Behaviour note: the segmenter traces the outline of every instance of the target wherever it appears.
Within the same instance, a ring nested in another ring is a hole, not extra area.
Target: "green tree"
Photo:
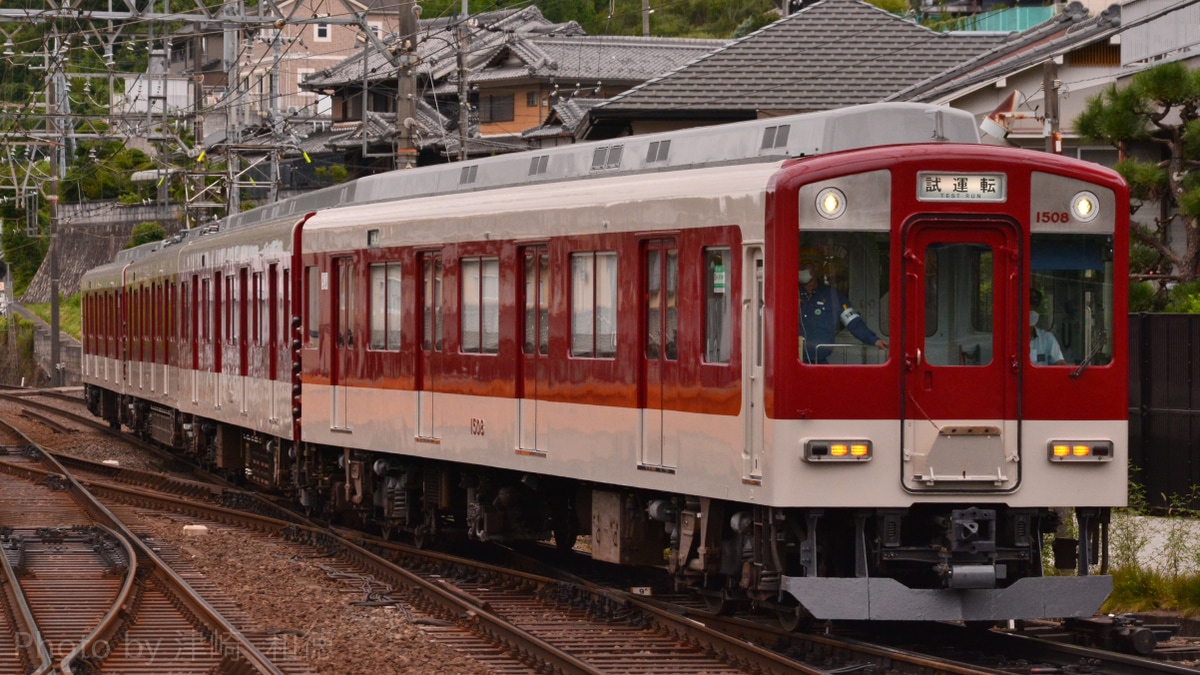
[[[154,221],[141,222],[134,226],[130,241],[125,248],[131,248],[155,241],[160,241],[166,238],[167,233],[163,226],[159,223]]]
[[[1135,279],[1146,275],[1175,280],[1186,288],[1200,277],[1200,174],[1194,171],[1200,164],[1200,70],[1190,71],[1180,62],[1161,65],[1135,75],[1126,88],[1113,86],[1088,100],[1085,110],[1075,121],[1075,127],[1082,136],[1108,143],[1120,149],[1124,158],[1115,167],[1128,183],[1136,209],[1145,203],[1159,201],[1161,208],[1153,226],[1133,225],[1132,242],[1149,248],[1153,255],[1138,249],[1131,268]],[[1161,150],[1162,160],[1142,161],[1125,156],[1131,143],[1152,143]],[[1181,255],[1172,249],[1168,238],[1170,226],[1180,220],[1186,233],[1185,250]],[[1162,304],[1189,305],[1178,302],[1164,286],[1158,289]]]

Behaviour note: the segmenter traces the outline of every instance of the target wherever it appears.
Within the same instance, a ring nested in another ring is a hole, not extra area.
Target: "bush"
[[[160,223],[152,221],[138,223],[133,229],[130,241],[125,247],[126,249],[135,247],[143,244],[162,240],[166,238],[167,232]]]
[[[1136,566],[1119,568],[1112,571],[1114,589],[1101,611],[1115,612],[1147,611],[1169,606],[1169,600],[1166,581],[1161,573]]]

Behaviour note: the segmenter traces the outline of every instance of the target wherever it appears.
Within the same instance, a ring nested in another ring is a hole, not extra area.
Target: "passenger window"
[[[571,253],[571,355],[579,357],[614,358],[616,354],[617,328],[617,254],[612,252]]]
[[[462,328],[461,351],[469,353],[497,353],[499,340],[499,264],[497,258],[463,258],[460,263],[461,286],[460,323]]]
[[[387,290],[386,281],[386,266],[382,264],[370,264],[369,269],[369,350],[386,350],[386,294]]]
[[[889,294],[890,234],[883,232],[822,230],[818,232],[804,231],[800,232],[798,308],[799,342],[798,356],[804,363],[814,365],[875,365],[887,361],[888,352],[876,345],[887,336],[887,306]]]
[[[704,250],[704,288],[705,292],[704,313],[704,336],[705,344],[704,361],[708,363],[729,363],[732,347],[731,330],[731,305],[732,289],[729,283],[732,279],[730,265],[732,260],[730,248],[709,248]]]
[[[305,327],[305,348],[316,349],[319,335],[319,307],[320,275],[318,266],[310,266],[305,268],[305,291],[306,299],[303,323]]]

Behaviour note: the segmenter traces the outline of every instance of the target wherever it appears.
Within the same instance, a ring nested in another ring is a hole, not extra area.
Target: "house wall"
[[[481,86],[478,95],[477,107],[480,117],[480,135],[516,134],[540,124],[549,108],[543,104],[543,100],[548,92],[543,90],[542,86],[536,83],[527,85],[488,87]],[[512,120],[485,123],[485,105],[488,98],[513,96],[512,115]]]
[[[322,29],[320,24],[286,24],[281,31],[283,40],[280,51],[279,76],[279,111],[286,116],[292,108],[300,116],[330,115],[331,102],[312,92],[301,92],[299,85],[303,77],[334,65],[363,49],[365,41],[358,26],[327,24]],[[251,116],[266,116],[270,111],[270,75],[274,58],[274,50],[270,42],[260,38],[248,42],[242,51],[240,62],[240,74],[247,91],[243,108]],[[224,58],[224,35],[219,31],[204,36],[202,63]],[[191,71],[194,64],[187,41],[177,42],[171,56],[170,71],[175,72]],[[368,15],[368,22],[383,34],[397,31],[398,17],[395,12],[373,12]],[[321,0],[298,0],[302,3],[293,15],[301,17],[330,16],[330,6]],[[205,72],[204,85],[214,99],[224,92],[225,72]],[[279,5],[284,13],[291,13],[295,2],[284,2]],[[260,33],[265,37],[268,29]]]

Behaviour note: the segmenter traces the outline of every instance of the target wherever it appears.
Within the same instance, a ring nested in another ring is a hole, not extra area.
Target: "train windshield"
[[[1113,290],[1112,235],[1079,235],[1034,233],[1031,238],[1030,331],[1030,361],[1036,366],[1077,366],[1085,362],[1094,365],[1104,365],[1112,360]]]
[[[889,234],[885,232],[841,231],[822,230],[818,232],[802,231],[800,237],[800,314],[799,357],[804,363],[814,365],[880,365],[887,360],[887,307],[890,261]]]

